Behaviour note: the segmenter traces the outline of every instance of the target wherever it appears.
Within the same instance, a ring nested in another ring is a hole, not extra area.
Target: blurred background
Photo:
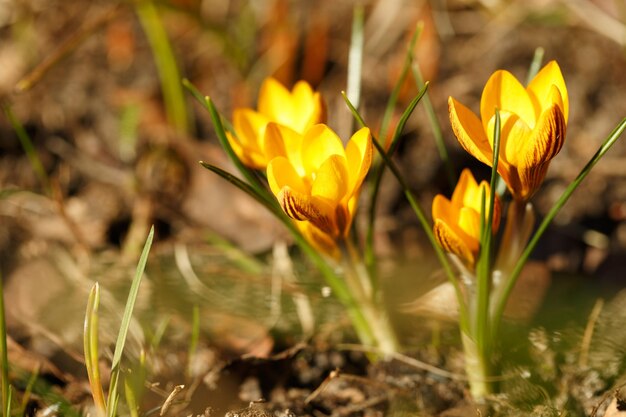
[[[80,337],[87,292],[96,279],[111,293],[102,302],[118,321],[137,258],[150,225],[155,224],[156,238],[139,309],[151,325],[135,330],[136,346],[164,321],[178,323],[174,328],[188,334],[194,305],[201,305],[202,327],[212,342],[231,352],[267,355],[275,348],[275,338],[269,335],[280,315],[286,329],[312,330],[298,318],[284,319],[278,298],[305,294],[319,304],[321,283],[312,276],[298,287],[286,279],[276,284],[273,271],[286,250],[275,244],[290,240],[285,231],[256,203],[197,163],[200,159],[234,171],[219,146],[207,114],[182,87],[180,80],[187,77],[202,93],[210,96],[227,120],[236,106],[255,106],[258,88],[265,77],[272,75],[288,86],[303,78],[325,95],[330,126],[348,138],[352,121],[340,95],[346,84],[353,7],[362,6],[365,12],[364,47],[361,109],[367,122],[377,133],[389,95],[399,76],[415,26],[422,21],[425,28],[413,52],[425,79],[430,81],[429,95],[457,172],[469,165],[477,176],[487,178],[488,170],[463,153],[453,136],[447,118],[447,97],[453,96],[477,112],[482,89],[491,72],[505,68],[524,81],[536,48],[544,48],[544,61],[557,60],[565,77],[571,102],[566,144],[552,163],[543,187],[533,199],[539,216],[543,216],[626,112],[626,3],[622,0],[398,0],[344,1],[234,0],[106,1],[0,0],[0,208],[0,271],[5,284],[10,335],[23,346],[44,356],[80,356]],[[606,295],[624,287],[626,244],[626,143],[623,138],[605,157],[563,209],[534,256],[552,275],[551,304],[581,296],[584,307],[594,302],[585,292]],[[385,177],[377,222],[376,247],[393,303],[408,303],[441,279],[425,238],[393,178]],[[424,106],[419,105],[407,126],[397,158],[427,212],[435,193],[451,194]],[[419,90],[410,76],[401,91],[392,125]],[[588,311],[577,305],[563,308],[585,317]],[[78,360],[66,366],[80,368]]]

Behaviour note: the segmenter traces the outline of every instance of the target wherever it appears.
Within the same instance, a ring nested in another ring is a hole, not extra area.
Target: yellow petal
[[[325,122],[325,111],[322,99],[320,93],[314,93],[310,85],[304,81],[298,81],[295,85],[292,91],[292,103],[293,113],[292,111],[293,128],[302,133],[315,124]]]
[[[371,134],[369,128],[362,128],[354,133],[347,145],[345,150],[349,175],[350,179],[348,194],[351,194],[359,189],[371,165],[373,153],[373,149],[371,141]]]
[[[318,197],[324,199],[333,205],[337,205],[337,203],[345,197],[347,189],[349,177],[345,160],[342,156],[336,155],[331,155],[320,167],[317,171],[311,187],[311,196]]]
[[[341,255],[334,238],[323,232],[309,222],[298,222],[298,227],[303,235],[317,250],[333,258],[338,259]]]
[[[544,178],[550,161],[560,150],[564,142],[566,131],[566,124],[564,116],[559,105],[554,105],[543,113],[540,117],[536,127],[526,141],[520,155],[520,160],[517,167],[519,179],[521,186],[519,190],[511,190],[515,199],[519,199],[526,200],[531,197],[540,185]]]
[[[442,220],[436,219],[434,225],[433,231],[436,239],[442,248],[446,251],[456,255],[465,263],[469,266],[473,267],[478,249],[475,244],[471,249],[468,245],[468,239],[464,239],[459,236],[458,231],[453,229],[449,224]]]
[[[288,114],[288,121],[291,117],[291,108],[290,104],[291,100],[291,93],[282,84],[272,77],[269,77],[264,80],[259,92],[258,107],[259,112],[269,118],[270,120],[280,122],[283,124],[282,119],[287,111]]]
[[[264,153],[268,161],[279,156],[284,156],[289,160],[299,175],[304,176],[304,171],[302,166],[301,151],[303,138],[299,133],[285,126],[270,122],[266,127],[263,144]]]
[[[309,192],[307,185],[298,174],[293,166],[287,158],[279,156],[271,160],[267,166],[267,175],[268,183],[272,192],[277,196],[281,192],[284,187],[289,187],[297,192],[305,194]]]
[[[325,201],[319,198],[295,191],[289,187],[283,187],[281,191],[277,194],[277,198],[281,206],[287,215],[295,220],[304,221],[308,221],[325,233],[333,236],[337,236],[338,232],[335,220],[335,209]]]
[[[478,245],[472,241],[479,242],[480,238],[480,212],[478,212],[472,208],[466,207],[461,207],[459,213],[458,225],[461,230],[467,235],[468,239],[465,239],[468,247],[473,246],[471,249],[476,249],[478,252]],[[472,243],[470,245],[470,240]]]
[[[450,120],[454,133],[462,147],[469,153],[480,161],[491,166],[493,152],[481,122],[475,114],[465,106],[451,97],[448,99]]]
[[[342,143],[339,137],[330,128],[323,124],[318,124],[308,129],[304,135],[302,149],[302,159],[305,170],[308,174],[316,172],[323,163],[332,155],[339,155],[345,158],[345,151]]]
[[[533,79],[528,86],[527,90],[530,97],[533,102],[535,109],[538,118],[542,111],[554,104],[551,91],[553,86],[557,88],[560,94],[562,101],[561,110],[563,110],[565,122],[567,123],[569,112],[569,103],[567,90],[563,76],[559,66],[556,61],[551,61],[545,65]]]
[[[244,149],[251,149],[260,152],[260,141],[265,128],[269,121],[267,117],[253,110],[246,108],[242,108],[240,109],[235,109],[233,113],[233,127]]]
[[[468,206],[480,211],[481,201],[481,196],[478,192],[478,185],[470,170],[465,167],[462,172],[453,193],[451,201],[456,206]]]
[[[484,129],[488,132],[488,123],[494,115],[496,107],[501,111],[507,111],[516,114],[529,126],[534,126],[537,116],[535,112],[533,104],[526,90],[514,76],[509,71],[499,70],[492,74],[485,86],[482,93],[480,111]]]

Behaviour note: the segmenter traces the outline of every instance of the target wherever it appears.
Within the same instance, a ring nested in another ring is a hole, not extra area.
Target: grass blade
[[[364,43],[364,9],[362,5],[356,5],[353,14],[351,40],[348,59],[347,92],[348,96],[353,103],[358,108],[360,101],[362,70],[363,53]]]
[[[540,70],[544,55],[544,50],[541,46],[535,49],[532,61],[528,72],[526,82],[527,86],[537,74]]]
[[[605,140],[598,150],[585,166],[574,180],[567,187],[548,213],[529,242],[516,264],[507,281],[501,296],[498,300],[493,313],[494,329],[498,328],[508,298],[523,267],[538,243],[541,237],[545,232],[552,221],[571,196],[591,170],[615,143],[626,129],[626,117],[617,126]]]
[[[497,169],[499,161],[499,156],[501,137],[501,120],[499,111],[496,107],[495,114],[493,153],[489,197],[489,206],[486,205],[484,192],[482,199],[482,207],[480,215],[481,223],[480,254],[477,269],[476,302],[476,315],[474,318],[473,328],[476,346],[479,353],[485,356],[488,354],[491,341],[491,335],[489,315],[490,304],[491,275],[492,232],[495,201],[496,185],[498,178]],[[487,218],[485,222],[485,213],[487,213]]]
[[[119,398],[118,385],[120,370],[120,364],[136,299],[137,297],[139,288],[144,272],[154,235],[154,226],[151,228],[138,263],[137,265],[136,272],[131,285],[115,347],[112,363],[112,367],[111,380],[107,402],[107,414],[111,417],[115,415],[117,404]]]
[[[99,285],[96,281],[89,294],[84,324],[84,331],[83,340],[84,346],[85,366],[87,371],[89,383],[94,401],[96,407],[102,416],[106,415],[106,404],[99,369],[99,332],[99,304],[100,294]]]
[[[137,15],[151,47],[161,82],[161,87],[163,94],[165,108],[169,122],[174,126],[177,131],[182,134],[187,134],[189,130],[190,123],[189,123],[184,94],[180,84],[180,74],[174,54],[166,32],[156,7],[151,0],[142,0],[135,2]]]
[[[258,189],[243,181],[232,174],[218,167],[200,160],[200,164],[205,168],[215,173],[241,190],[253,198],[271,212],[279,217],[283,215],[282,209],[278,206],[276,200],[273,198],[269,197],[268,193],[259,193]]]
[[[209,113],[215,132],[222,147],[237,169],[249,183],[251,187],[261,194],[268,195],[266,190],[259,180],[254,171],[244,165],[232,148],[228,140],[222,119],[212,100],[207,96],[203,96],[195,86],[188,79],[183,79],[182,83],[198,101]]]

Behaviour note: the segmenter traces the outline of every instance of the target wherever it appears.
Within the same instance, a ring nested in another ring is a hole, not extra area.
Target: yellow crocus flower
[[[258,111],[248,108],[236,108],[233,113],[233,127],[236,135],[226,134],[233,150],[244,164],[254,169],[264,169],[271,158],[267,156],[264,144],[265,129],[270,122],[278,123],[291,129],[302,135],[307,128],[325,121],[326,115],[323,100],[319,92],[315,92],[306,81],[298,81],[290,91],[274,78],[269,77],[263,83],[260,89],[258,103]]]
[[[480,216],[482,204],[482,195],[485,194],[485,207],[489,208],[490,185],[484,180],[478,185],[469,169],[464,169],[456,186],[451,201],[439,194],[433,199],[432,211],[435,238],[443,249],[458,256],[468,267],[473,268],[480,249]],[[496,195],[494,203],[494,208],[492,232],[496,233],[500,222],[500,202]]]
[[[338,256],[336,241],[347,237],[355,211],[361,185],[370,167],[372,159],[372,148],[371,135],[368,128],[363,128],[352,135],[345,148],[337,134],[324,124],[315,125],[306,130],[299,143],[294,132],[275,124],[270,124],[267,129],[265,143],[269,154],[276,155],[267,165],[267,177],[270,187],[287,215],[297,221],[298,226],[307,239],[316,247],[328,255]],[[284,134],[292,135],[292,139],[285,139]]]
[[[501,117],[501,140],[498,169],[514,198],[519,201],[527,201],[539,187],[545,176],[550,160],[559,152],[564,142],[569,109],[567,89],[559,66],[555,61],[551,61],[538,73],[526,88],[508,71],[498,70],[489,78],[482,93],[480,110],[481,120],[465,106],[450,96],[449,101],[449,112],[453,130],[460,143],[469,153],[482,162],[491,166],[493,158],[493,137],[495,118],[495,108],[499,109]]]

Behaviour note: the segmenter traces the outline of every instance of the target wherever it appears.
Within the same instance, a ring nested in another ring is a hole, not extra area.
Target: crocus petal
[[[468,244],[470,239],[476,241],[479,239],[473,238],[480,236],[480,212],[478,212],[472,208],[466,207],[461,207],[459,211],[458,226],[467,236],[465,240],[468,247],[472,245]],[[476,250],[478,250],[478,246],[476,245]]]
[[[521,159],[517,167],[519,179],[522,188],[518,190],[512,189],[513,194],[516,199],[526,200],[531,197],[540,185],[544,178],[550,161],[560,150],[563,146],[566,130],[566,124],[564,116],[559,105],[554,105],[543,113],[540,117],[536,127],[526,141],[521,154]]]
[[[373,147],[371,141],[371,134],[369,129],[364,127],[354,133],[347,145],[345,150],[348,168],[350,176],[349,193],[355,192],[361,185],[371,165],[373,154]]]
[[[561,110],[563,111],[565,122],[567,123],[569,112],[569,103],[567,90],[564,79],[559,66],[556,61],[551,61],[543,67],[530,83],[527,88],[528,93],[534,105],[536,113],[538,118],[542,110],[548,108],[553,102],[551,91],[554,85],[560,93],[562,101]]]
[[[233,115],[233,127],[237,133],[238,138],[245,149],[251,149],[256,151],[260,151],[260,139],[269,120],[267,117],[251,109],[244,108],[234,110]]]
[[[345,159],[341,156],[337,155],[331,155],[320,167],[315,173],[315,177],[312,184],[311,191],[312,196],[321,198],[326,200],[331,204],[335,205],[346,196],[348,181],[349,177]]]
[[[452,204],[456,206],[469,206],[474,207],[477,201],[480,208],[481,195],[477,195],[478,185],[471,172],[467,167],[462,172],[453,193],[451,200]]]
[[[296,220],[303,221],[308,221],[318,228],[322,231],[332,236],[338,236],[338,231],[335,223],[335,209],[324,200],[307,194],[297,192],[289,187],[285,187],[277,194],[277,198],[282,208],[288,216]]]
[[[436,239],[443,249],[458,256],[470,267],[474,265],[476,255],[478,251],[477,245],[472,245],[471,249],[467,241],[459,236],[458,230],[455,230],[448,224],[442,220],[436,218],[434,225],[433,231]]]
[[[509,71],[499,70],[492,74],[484,87],[481,99],[480,111],[484,129],[488,132],[488,123],[495,113],[496,108],[502,111],[508,111],[516,114],[528,125],[533,126],[537,117],[534,108],[533,104],[526,90],[516,78]]]
[[[263,150],[266,158],[270,162],[274,157],[282,156],[286,157],[291,163],[300,176],[304,176],[304,171],[301,157],[302,139],[302,135],[293,130],[288,127],[271,122],[266,126],[265,133],[263,140]]]
[[[267,177],[270,188],[275,195],[278,195],[284,187],[288,187],[297,192],[304,194],[308,192],[308,187],[287,158],[279,156],[271,160],[267,166]]]
[[[304,135],[302,151],[302,160],[306,172],[311,173],[316,172],[323,163],[332,155],[339,155],[345,158],[345,151],[342,143],[339,137],[329,128],[325,125],[319,124],[308,129]]]
[[[291,127],[298,131],[303,133],[306,129],[315,124],[325,122],[325,112],[322,99],[320,93],[314,93],[310,85],[304,81],[298,81],[295,85],[292,91],[292,121],[293,125]]]
[[[481,122],[475,114],[465,106],[450,96],[448,103],[450,119],[453,131],[459,142],[465,150],[480,161],[491,166],[493,152]]]
[[[282,118],[285,118],[285,111],[290,115],[286,118],[289,120],[291,116],[291,95],[288,89],[275,79],[271,77],[269,77],[264,80],[259,92],[258,105],[258,109],[260,113],[266,116],[271,120],[284,124]]]
[[[323,232],[309,222],[298,222],[298,227],[305,238],[319,251],[326,254],[331,257],[337,259],[340,257],[340,252],[334,238]]]

